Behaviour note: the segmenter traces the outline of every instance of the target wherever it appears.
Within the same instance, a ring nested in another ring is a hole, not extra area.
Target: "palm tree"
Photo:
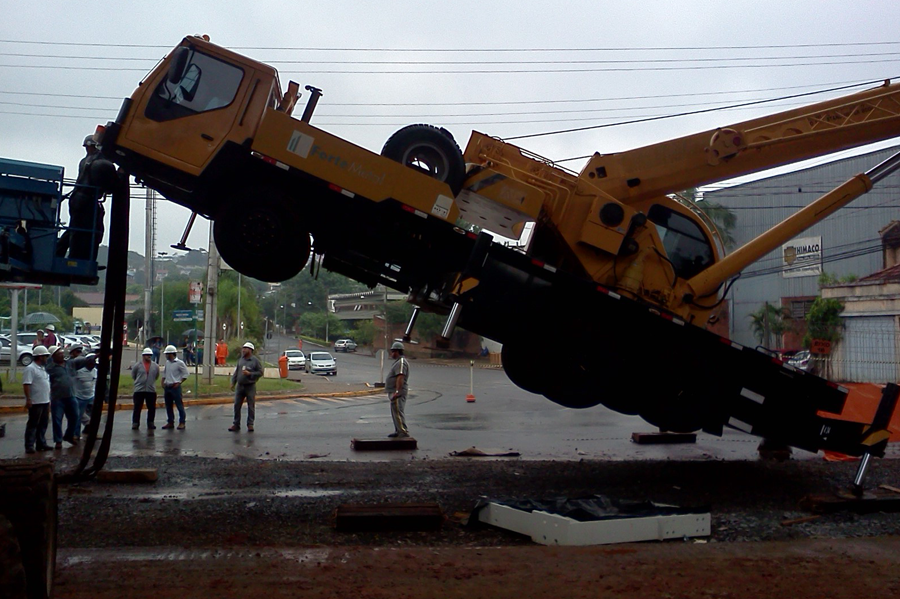
[[[761,345],[768,347],[772,347],[772,337],[778,338],[791,328],[787,321],[790,317],[790,311],[786,308],[780,308],[767,302],[765,302],[763,307],[749,315],[751,322],[751,327],[754,335]]]

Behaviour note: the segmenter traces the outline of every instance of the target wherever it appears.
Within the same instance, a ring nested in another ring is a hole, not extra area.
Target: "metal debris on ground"
[[[518,457],[522,454],[514,450],[490,449],[486,449],[482,450],[473,446],[467,449],[459,451],[454,451],[449,453],[450,456],[459,457]]]

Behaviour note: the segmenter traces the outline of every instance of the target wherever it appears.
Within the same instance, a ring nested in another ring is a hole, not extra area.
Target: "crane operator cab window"
[[[243,77],[242,69],[186,47],[180,47],[175,53],[166,76],[158,85],[147,105],[145,115],[150,119],[156,121],[166,121],[190,116],[228,106],[234,99]]]
[[[653,222],[662,241],[668,258],[671,262],[678,277],[685,279],[690,279],[713,263],[714,253],[706,235],[697,223],[686,216],[661,205],[652,205],[648,213],[648,219]]]

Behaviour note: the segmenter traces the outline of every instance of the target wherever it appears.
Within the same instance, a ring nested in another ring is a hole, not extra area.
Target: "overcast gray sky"
[[[699,110],[900,76],[900,3],[895,0],[733,0],[726,2],[691,0],[496,1],[412,2],[350,0],[326,2],[258,1],[51,2],[0,1],[0,157],[62,165],[71,179],[76,175],[83,137],[116,115],[119,105],[148,70],[187,34],[208,34],[213,42],[277,67],[284,86],[290,79],[325,90],[312,124],[376,152],[394,131],[407,124],[422,122],[447,127],[463,148],[472,129],[504,138]],[[829,93],[799,100],[523,140],[515,143],[554,160],[624,150],[720,126],[839,94]],[[157,252],[178,241],[189,213],[172,203],[160,203]],[[130,248],[144,253],[143,199],[134,197]],[[188,245],[206,248],[208,231],[205,221],[196,226]],[[584,161],[563,163],[578,171]]]

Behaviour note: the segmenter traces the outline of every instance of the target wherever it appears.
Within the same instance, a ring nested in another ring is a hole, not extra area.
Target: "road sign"
[[[811,353],[816,354],[820,354],[827,355],[831,353],[831,342],[827,340],[821,339],[813,339],[811,343],[810,349]]]
[[[194,310],[174,310],[172,314],[173,314],[173,321],[178,322],[188,322],[193,321],[194,317]]]
[[[201,303],[202,294],[203,290],[203,286],[202,282],[196,281],[191,281],[189,285],[189,299],[190,303],[198,304]]]

